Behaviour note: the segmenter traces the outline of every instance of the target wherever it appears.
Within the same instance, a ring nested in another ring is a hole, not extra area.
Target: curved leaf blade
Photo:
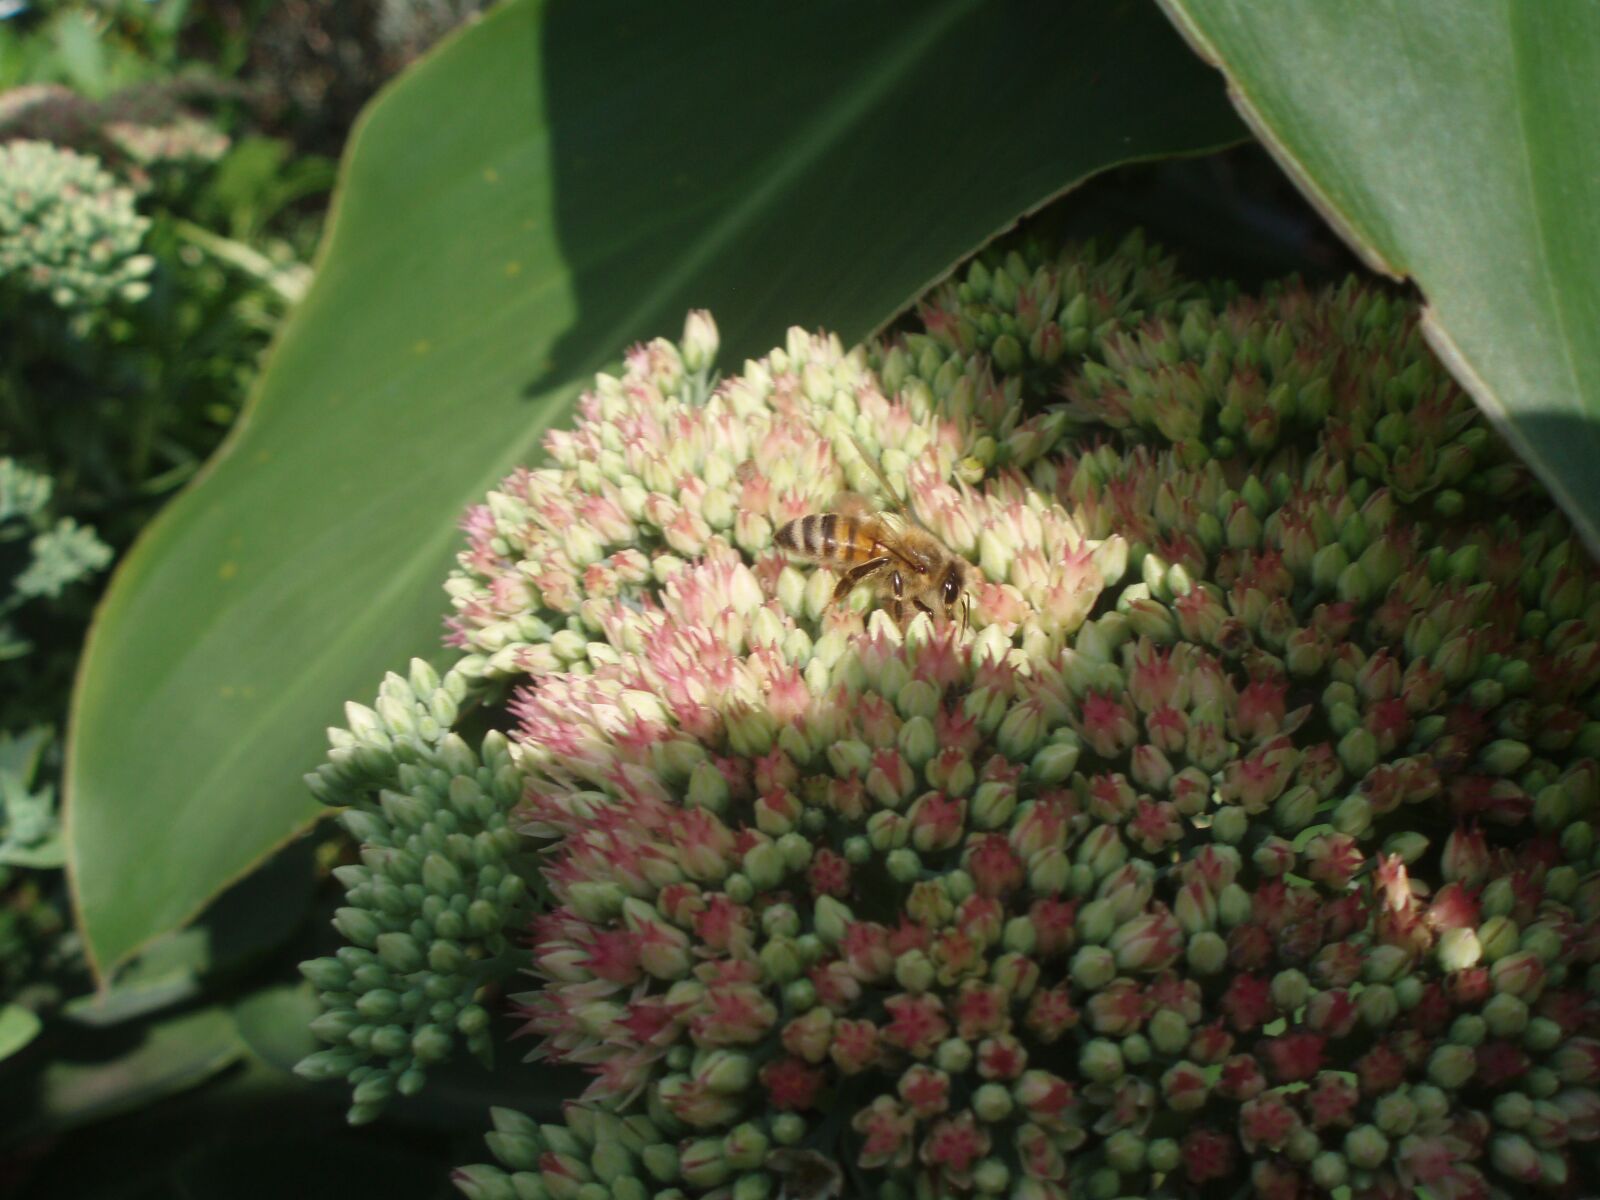
[[[1374,268],[1416,280],[1426,294],[1425,329],[1436,350],[1560,502],[1594,553],[1600,553],[1600,150],[1593,133],[1594,112],[1600,111],[1600,26],[1592,6],[1473,0],[1448,10],[1400,2],[1334,6],[1310,0],[1264,5],[1241,0],[1160,0],[1169,15],[1202,56],[1223,68],[1235,105],[1303,189]]]
[[[15,1003],[7,1003],[0,1007],[0,1060],[4,1060],[27,1046],[42,1030],[42,1022],[33,1011]]]
[[[164,512],[123,564],[93,629],[77,691],[67,774],[69,866],[86,945],[102,973],[180,923],[318,815],[301,784],[343,699],[367,697],[385,667],[436,644],[456,516],[517,462],[536,458],[541,434],[589,378],[631,340],[676,331],[690,305],[716,310],[728,361],[766,349],[793,323],[864,335],[974,245],[1054,193],[1111,164],[1226,145],[1241,133],[1215,82],[1146,5],[1085,5],[1022,13],[962,0],[923,5],[701,6],[575,5],[512,0],[421,64],[368,111],[348,153],[317,278],[278,344],[246,418],[202,479]]]

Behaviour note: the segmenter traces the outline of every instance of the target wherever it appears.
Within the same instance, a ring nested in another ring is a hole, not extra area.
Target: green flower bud
[[[1393,989],[1395,997],[1402,1011],[1409,1011],[1415,1008],[1422,1000],[1425,993],[1423,980],[1417,975],[1407,975],[1394,982]]]
[[[1336,542],[1322,547],[1313,557],[1311,567],[1312,581],[1320,591],[1329,592],[1334,590],[1341,575],[1350,564],[1349,556],[1343,546]]]
[[[1273,978],[1270,985],[1270,995],[1275,1006],[1282,1012],[1292,1012],[1303,1006],[1310,997],[1310,982],[1303,972],[1292,968],[1278,972]]]
[[[1129,1130],[1119,1130],[1107,1138],[1104,1147],[1107,1164],[1120,1173],[1131,1174],[1139,1171],[1144,1167],[1146,1152],[1146,1144],[1143,1138]]]
[[[1594,826],[1586,821],[1578,821],[1570,824],[1561,832],[1559,840],[1560,847],[1564,855],[1570,862],[1583,863],[1588,861],[1594,853],[1596,841]]]
[[[1158,1138],[1149,1142],[1145,1154],[1146,1164],[1151,1171],[1169,1173],[1176,1170],[1181,1160],[1181,1149],[1178,1142],[1171,1138]]]
[[[639,1157],[647,1172],[658,1182],[669,1182],[679,1178],[679,1155],[677,1149],[667,1143],[659,1143],[645,1147]]]
[[[813,926],[818,936],[831,945],[838,943],[842,938],[848,925],[855,920],[854,915],[848,907],[831,896],[823,895],[817,899],[814,910]]]
[[[935,1052],[934,1061],[938,1068],[952,1075],[960,1075],[967,1071],[973,1061],[973,1048],[964,1040],[957,1038],[951,1038],[941,1043]]]
[[[1371,1029],[1384,1029],[1395,1020],[1401,1008],[1393,988],[1383,984],[1367,986],[1356,998],[1358,1012],[1362,1019]]]
[[[1083,1077],[1094,1083],[1109,1083],[1120,1077],[1124,1071],[1123,1058],[1118,1044],[1106,1038],[1095,1038],[1084,1044],[1079,1057],[1079,1071]]]
[[[1274,804],[1274,821],[1277,828],[1286,835],[1296,833],[1310,825],[1315,818],[1319,801],[1316,791],[1310,787],[1302,785],[1288,789]]]
[[[1554,964],[1563,952],[1564,938],[1547,924],[1541,923],[1531,926],[1522,932],[1519,949],[1535,954],[1546,964]]]
[[[1447,972],[1464,970],[1476,965],[1482,954],[1481,948],[1475,931],[1469,928],[1453,928],[1446,931],[1440,938],[1437,949],[1437,955],[1441,968]]]
[[[1513,1180],[1540,1180],[1543,1174],[1539,1154],[1527,1139],[1516,1133],[1502,1133],[1495,1136],[1490,1143],[1490,1159],[1497,1171]]]
[[[1459,1045],[1474,1047],[1480,1046],[1487,1036],[1488,1028],[1485,1019],[1477,1014],[1461,1014],[1454,1021],[1449,1032],[1450,1040]]]
[[[1373,947],[1368,953],[1363,963],[1363,978],[1370,983],[1386,983],[1398,979],[1407,968],[1410,958],[1409,954],[1399,947],[1385,944]]]
[[[1316,1155],[1311,1163],[1310,1171],[1312,1179],[1316,1186],[1328,1192],[1333,1192],[1344,1184],[1348,1178],[1348,1166],[1344,1156],[1332,1151],[1325,1151]]]
[[[1337,754],[1342,765],[1349,774],[1357,778],[1364,777],[1377,762],[1378,748],[1376,740],[1366,728],[1357,728],[1350,731],[1340,739],[1337,749]]]
[[[1217,932],[1206,930],[1193,935],[1189,938],[1186,949],[1186,961],[1190,968],[1200,975],[1213,975],[1223,970],[1227,962],[1227,944]]]
[[[718,768],[708,761],[702,761],[692,768],[685,798],[686,806],[706,809],[720,814],[726,810],[730,795],[726,779]]]
[[[1360,1169],[1371,1170],[1381,1165],[1389,1155],[1389,1143],[1387,1137],[1375,1126],[1369,1124],[1357,1126],[1346,1135],[1344,1143],[1344,1154],[1347,1161]]]
[[[1436,1048],[1429,1059],[1426,1070],[1428,1078],[1439,1087],[1452,1091],[1459,1089],[1471,1078],[1476,1069],[1476,1058],[1473,1050],[1469,1045],[1447,1044]]]
[[[1492,963],[1517,950],[1519,946],[1519,933],[1516,924],[1507,916],[1491,916],[1476,932],[1477,940],[1484,961]]]
[[[997,1196],[1005,1194],[1011,1182],[1011,1171],[1004,1161],[998,1158],[991,1157],[982,1160],[975,1164],[972,1171],[972,1184],[979,1194]],[[882,1200],[882,1192],[880,1188],[880,1200]]]
[[[1096,899],[1087,903],[1079,910],[1076,920],[1076,926],[1080,937],[1084,942],[1097,944],[1107,942],[1117,925],[1117,916],[1113,903],[1107,899]]]
[[[1134,1033],[1123,1038],[1120,1048],[1125,1062],[1130,1065],[1139,1066],[1149,1062],[1152,1054],[1150,1043],[1142,1034]]]
[[[1555,1096],[1561,1087],[1561,1080],[1558,1074],[1549,1068],[1541,1066],[1530,1070],[1522,1081],[1526,1091],[1537,1100],[1549,1099]]]
[[[1392,835],[1385,839],[1383,846],[1383,853],[1399,856],[1409,866],[1418,861],[1428,848],[1429,840],[1424,835],[1410,831],[1404,831]]]
[[[1487,917],[1507,916],[1514,910],[1516,901],[1514,892],[1508,879],[1502,877],[1491,880],[1485,887],[1480,899],[1482,910]]]
[[[1331,822],[1337,831],[1351,837],[1359,839],[1365,836],[1371,826],[1372,815],[1370,802],[1361,794],[1351,794],[1338,804],[1331,815]]]
[[[1182,1053],[1189,1043],[1191,1032],[1187,1021],[1177,1012],[1171,1009],[1161,1009],[1152,1016],[1147,1027],[1149,1040],[1161,1054],[1172,1056]]]
[[[1001,1121],[1010,1115],[1013,1108],[1013,1099],[1009,1088],[1002,1084],[991,1082],[979,1086],[973,1093],[971,1102],[973,1110],[980,1120],[990,1123]]]
[[[1211,829],[1214,839],[1225,844],[1235,844],[1242,840],[1249,828],[1249,816],[1243,809],[1235,807],[1226,807],[1217,811],[1213,817]]]
[[[1087,1181],[1085,1185],[1087,1200],[1115,1200],[1121,1189],[1120,1177],[1115,1170],[1108,1167],[1096,1170],[1088,1174]]]
[[[1090,991],[1096,991],[1108,984],[1115,976],[1117,969],[1114,955],[1105,947],[1094,945],[1081,947],[1074,955],[1070,967],[1071,978],[1080,986]]]
[[[1070,777],[1076,766],[1081,750],[1075,739],[1071,742],[1052,741],[1040,748],[1030,763],[1030,773],[1034,780],[1043,785],[1049,786],[1063,782]]]
[[[1561,1044],[1564,1034],[1558,1022],[1542,1017],[1534,1017],[1528,1021],[1523,1034],[1523,1044],[1530,1050],[1536,1053],[1547,1053]]]
[[[1501,1094],[1494,1099],[1492,1106],[1493,1117],[1496,1123],[1510,1129],[1521,1129],[1531,1120],[1533,1113],[1533,1102],[1522,1092],[1509,1092]]]
[[[1500,1038],[1512,1038],[1521,1035],[1527,1027],[1530,1013],[1527,1004],[1518,997],[1502,993],[1493,996],[1483,1005],[1482,1016],[1489,1032]]]
[[[350,971],[336,958],[326,957],[307,961],[299,964],[300,973],[316,988],[321,991],[339,991],[347,989],[350,981]]]
[[[684,1181],[697,1187],[713,1187],[724,1183],[733,1170],[722,1152],[722,1138],[703,1138],[692,1142],[682,1149],[679,1161],[679,1170]]]
[[[1410,1096],[1416,1108],[1419,1121],[1439,1120],[1446,1116],[1451,1107],[1450,1097],[1441,1089],[1432,1084],[1414,1084],[1410,1089]]]
[[[333,925],[347,941],[357,946],[370,948],[374,946],[381,929],[373,915],[364,910],[350,907],[336,909]]]

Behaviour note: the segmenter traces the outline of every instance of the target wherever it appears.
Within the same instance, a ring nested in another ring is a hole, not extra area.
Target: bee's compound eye
[[[960,594],[960,586],[958,580],[952,576],[944,581],[942,592],[944,603],[948,605],[953,604]]]

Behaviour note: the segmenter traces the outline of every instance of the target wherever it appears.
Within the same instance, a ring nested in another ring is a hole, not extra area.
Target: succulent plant
[[[470,1197],[1088,1197],[1225,1194],[1483,1197],[1595,1177],[1600,1120],[1600,875],[1594,828],[1600,780],[1600,585],[1564,521],[1427,352],[1408,304],[1356,282],[1319,292],[1292,281],[1247,298],[1185,284],[1157,253],[1134,241],[1112,253],[1018,249],[974,268],[923,305],[927,330],[847,353],[835,339],[792,331],[783,347],[717,383],[712,325],[696,313],[681,342],[642,345],[581,400],[576,428],[547,438],[551,466],[518,471],[466,516],[448,639],[462,654],[442,683],[419,667],[339,733],[314,786],[365,845],[339,925],[353,944],[305,968],[327,1003],[309,1073],[354,1081],[357,1117],[416,1085],[458,1032],[483,1049],[496,988],[539,1059],[581,1065],[593,1080],[554,1125],[496,1109],[488,1163],[457,1173]],[[901,629],[860,594],[831,606],[834,578],[775,553],[772,530],[847,488],[896,502],[975,566],[970,629],[920,616]],[[462,736],[489,723],[480,753]]]
[[[40,294],[62,309],[84,312],[117,301],[140,301],[148,292],[147,276],[154,260],[139,250],[150,222],[135,211],[133,191],[121,185],[92,157],[37,141],[19,140],[0,145],[0,285],[23,294]]]

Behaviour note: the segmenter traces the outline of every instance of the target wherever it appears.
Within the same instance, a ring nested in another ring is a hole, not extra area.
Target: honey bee
[[[831,512],[808,514],[785,523],[775,534],[775,544],[782,550],[841,572],[831,603],[840,603],[858,586],[869,585],[897,623],[903,625],[909,614],[949,615],[960,602],[964,626],[967,613],[967,563],[896,504],[897,512],[878,512],[865,497],[846,492],[836,499]],[[892,498],[893,492],[875,464],[862,453]]]

